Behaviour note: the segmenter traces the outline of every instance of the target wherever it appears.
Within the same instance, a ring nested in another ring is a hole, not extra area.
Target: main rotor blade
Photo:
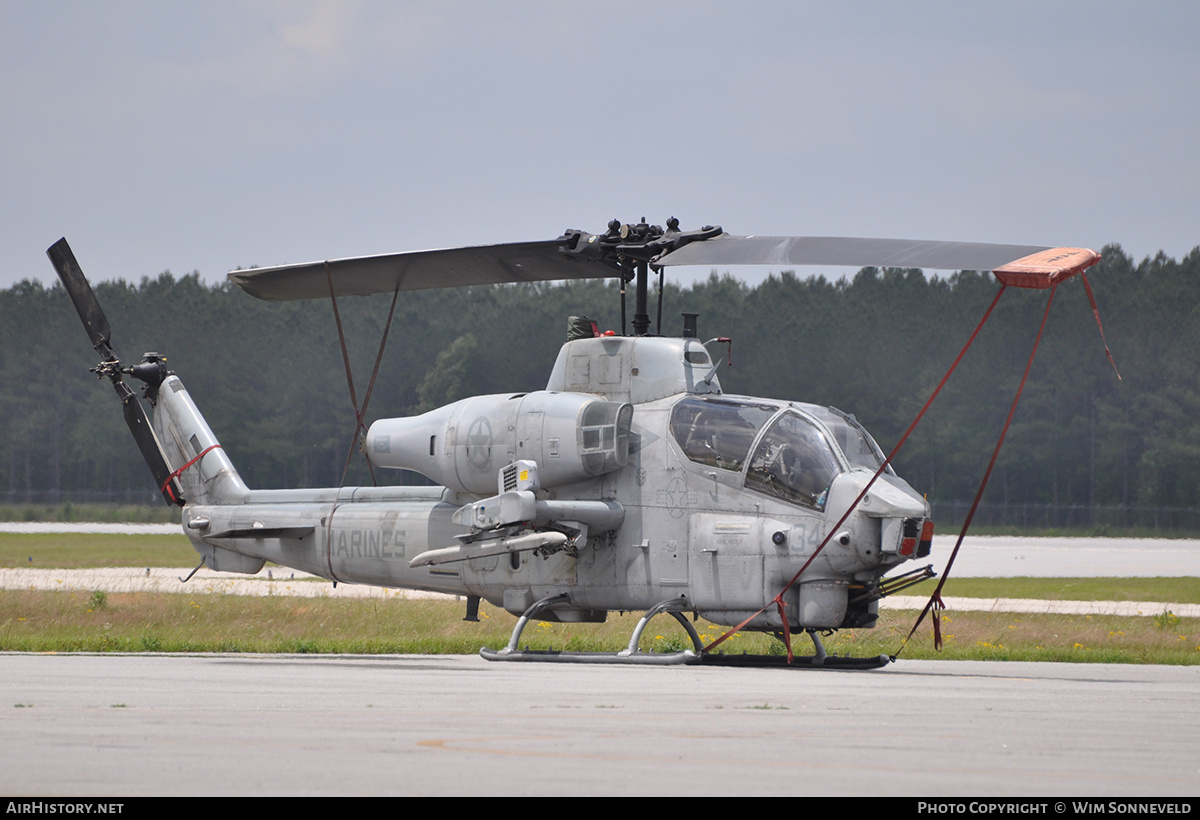
[[[1044,246],[1009,245],[963,242],[837,237],[802,237],[736,236],[724,234],[709,240],[693,242],[655,261],[657,266],[700,265],[710,266],[737,265],[821,265],[834,266],[920,268],[924,269],[989,271],[1048,248]]]
[[[563,239],[398,253],[286,265],[229,272],[228,278],[252,296],[269,301],[286,301],[329,297],[331,280],[335,296],[392,293],[397,290],[415,290],[504,283],[548,281],[582,278],[607,278],[621,275],[614,268],[597,260],[571,258],[560,252]]]
[[[111,332],[109,325],[90,286],[65,238],[62,238],[47,250],[47,254],[85,327],[94,348],[105,360],[113,360],[115,356],[110,344]]]

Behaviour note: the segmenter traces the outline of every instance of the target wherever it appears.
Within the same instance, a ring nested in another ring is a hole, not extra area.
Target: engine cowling
[[[381,419],[370,426],[366,443],[369,458],[376,467],[410,469],[456,491],[480,495],[496,494],[498,470],[519,459],[536,461],[542,487],[551,488],[577,483],[621,468],[627,464],[633,405],[609,401],[587,394],[540,391],[526,394],[506,394],[472,397],[415,417]]]

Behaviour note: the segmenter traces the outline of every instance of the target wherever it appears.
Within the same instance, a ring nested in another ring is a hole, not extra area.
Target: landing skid
[[[554,662],[571,663],[612,663],[655,665],[676,665],[693,663],[703,655],[703,645],[694,627],[679,613],[685,604],[676,598],[665,601],[648,610],[639,621],[627,648],[618,653],[592,653],[518,649],[520,635],[529,621],[542,611],[556,604],[568,602],[570,596],[563,594],[539,600],[525,611],[515,626],[508,645],[500,651],[485,648],[480,650],[481,657],[491,661]],[[687,650],[670,653],[643,653],[637,647],[645,627],[652,618],[664,612],[670,615],[683,626],[693,644],[695,651]]]
[[[545,609],[570,600],[565,593],[540,600],[527,609],[518,621],[507,646],[500,650],[481,648],[480,656],[491,661],[619,664],[656,665],[690,665],[752,667],[780,667],[784,668],[869,670],[884,667],[893,660],[887,655],[862,658],[828,656],[818,634],[813,630],[806,630],[814,644],[815,654],[811,656],[794,657],[789,664],[787,656],[710,653],[705,652],[698,633],[681,613],[686,603],[679,599],[665,601],[648,610],[638,622],[627,648],[617,653],[582,652],[518,649],[519,639],[526,625]],[[668,653],[647,653],[639,650],[638,645],[645,628],[652,618],[663,613],[668,614],[684,627],[695,649]]]
[[[886,655],[871,657],[849,657],[829,656],[822,658],[815,656],[795,656],[789,664],[787,656],[753,655],[731,655],[715,653],[703,656],[697,663],[708,666],[751,667],[759,667],[795,669],[869,670],[881,668],[892,662],[892,658]]]

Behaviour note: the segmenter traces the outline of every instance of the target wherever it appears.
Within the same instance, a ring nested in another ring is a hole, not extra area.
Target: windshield
[[[829,441],[818,427],[796,413],[789,412],[780,416],[763,435],[750,460],[745,482],[747,488],[757,490],[787,501],[823,510],[831,481],[842,469]]]
[[[757,432],[778,410],[776,406],[724,399],[685,398],[676,404],[672,411],[670,427],[672,434],[689,460],[733,471],[741,471]]]
[[[804,409],[811,413],[826,425],[835,438],[836,442],[852,466],[866,468],[873,472],[877,471],[884,461],[885,457],[875,441],[854,418],[836,409],[816,406],[805,406]]]

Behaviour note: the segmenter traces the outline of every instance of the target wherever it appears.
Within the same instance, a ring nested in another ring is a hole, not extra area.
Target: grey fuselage
[[[158,391],[153,423],[174,470],[183,467],[183,528],[210,569],[256,573],[267,560],[337,581],[477,596],[518,615],[539,599],[565,592],[569,600],[539,617],[563,620],[602,620],[608,611],[641,611],[672,599],[716,623],[735,624],[759,611],[750,628],[781,629],[780,608],[768,605],[813,554],[884,461],[877,446],[853,419],[831,408],[722,394],[709,353],[697,339],[599,336],[564,344],[544,392],[474,397],[414,418],[378,420],[368,432],[366,451],[375,466],[416,470],[444,486],[249,491],[177,378],[170,376]],[[912,534],[930,518],[927,503],[888,468],[783,598],[791,629],[873,626],[875,585],[885,572],[916,555]],[[506,470],[520,474],[524,483],[505,484]]]

